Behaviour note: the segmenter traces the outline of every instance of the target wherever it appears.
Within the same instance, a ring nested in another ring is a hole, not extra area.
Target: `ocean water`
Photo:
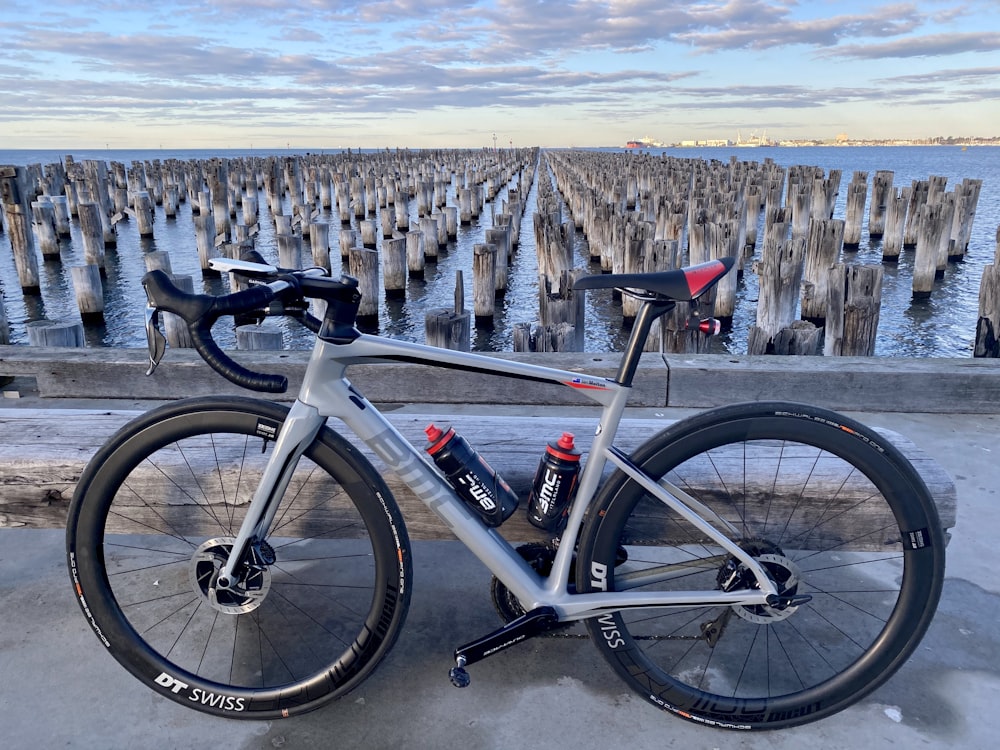
[[[896,187],[935,175],[947,177],[949,189],[966,177],[984,180],[966,260],[950,264],[928,300],[912,300],[911,288],[913,251],[905,251],[898,265],[884,265],[883,303],[876,346],[876,356],[971,357],[978,311],[978,292],[983,266],[994,261],[996,228],[1000,222],[1000,147],[809,147],[805,148],[712,148],[652,150],[683,158],[727,161],[734,155],[743,162],[770,159],[783,166],[803,165],[842,170],[841,190],[834,216],[843,219],[847,186],[854,171],[868,171],[870,184],[877,170],[892,170]],[[218,279],[201,279],[190,206],[184,203],[175,219],[167,219],[161,209],[155,214],[153,239],[140,239],[134,221],[118,225],[118,248],[108,251],[105,323],[86,327],[87,346],[144,346],[143,317],[144,297],[139,280],[145,270],[143,255],[152,250],[168,250],[174,272],[193,275],[196,290],[216,294],[227,291]],[[379,332],[411,341],[423,341],[424,315],[428,309],[453,306],[456,271],[463,271],[466,307],[472,307],[472,247],[483,240],[494,207],[487,203],[479,219],[460,229],[458,238],[427,271],[425,280],[409,280],[406,300],[380,300]],[[26,322],[39,319],[78,319],[69,268],[82,262],[82,244],[74,221],[73,236],[63,242],[61,263],[38,261],[43,284],[41,296],[21,294],[7,234],[0,235],[0,287],[14,343],[27,343]],[[498,304],[493,328],[474,328],[473,349],[483,351],[512,351],[513,325],[537,320],[537,270],[532,222],[537,186],[533,184],[522,220],[521,241],[510,275],[508,292]],[[181,151],[159,150],[129,151],[0,151],[0,164],[53,163],[71,152],[75,160],[93,159],[122,162],[269,155],[250,151]],[[588,293],[585,346],[586,351],[620,351],[625,340],[620,311],[608,292]],[[749,273],[739,291],[733,331],[716,342],[716,350],[745,354],[747,331],[755,317],[756,283]],[[865,225],[859,250],[842,254],[844,263],[881,263],[881,242],[870,242]],[[265,257],[276,259],[276,242],[262,194],[260,202],[261,220],[257,246]],[[283,324],[287,348],[308,348],[310,335],[293,323]],[[326,214],[317,220],[330,222],[334,274],[338,273],[337,231],[340,219]],[[223,345],[233,345],[231,332],[221,322],[216,331]],[[581,240],[577,265],[587,266]],[[411,219],[416,219],[415,201],[410,202]],[[456,205],[450,190],[449,205]]]

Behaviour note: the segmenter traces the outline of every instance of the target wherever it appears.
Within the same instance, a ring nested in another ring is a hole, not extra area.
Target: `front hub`
[[[195,592],[200,594],[213,609],[228,614],[243,614],[258,608],[265,598],[270,588],[271,578],[269,569],[265,566],[256,566],[244,565],[239,570],[239,579],[227,588],[219,588],[218,583],[219,575],[227,560],[235,540],[233,537],[218,537],[207,540],[200,545],[192,556],[189,569],[190,580]]]

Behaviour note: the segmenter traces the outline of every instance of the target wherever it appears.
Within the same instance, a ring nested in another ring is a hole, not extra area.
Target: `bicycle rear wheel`
[[[593,641],[623,680],[655,705],[692,721],[733,729],[771,729],[809,722],[845,708],[884,682],[911,654],[930,623],[944,578],[944,539],[932,498],[910,463],[881,437],[857,423],[825,410],[788,403],[728,406],[689,418],[649,440],[631,459],[651,477],[674,486],[705,506],[731,527],[727,536],[760,562],[782,594],[801,597],[789,606],[703,606],[620,611],[587,621]],[[618,471],[602,491],[582,533],[578,590],[732,591],[756,586],[752,575],[738,559]]]
[[[338,434],[324,428],[300,460],[280,502],[267,543],[258,547],[258,559],[241,572],[240,592],[216,590],[214,580],[231,547],[288,409],[251,398],[185,400],[156,410],[125,426],[92,460],[79,483],[69,515],[67,535],[68,559],[80,605],[98,636],[122,665],[160,694],[203,712],[241,718],[274,718],[308,711],[350,690],[365,678],[394,643],[409,603],[410,553],[406,532],[392,496],[371,464]]]

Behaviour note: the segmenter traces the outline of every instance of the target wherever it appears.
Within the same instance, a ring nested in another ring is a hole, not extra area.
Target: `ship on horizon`
[[[762,134],[758,136],[756,131],[752,131],[748,139],[744,139],[739,130],[737,133],[737,139],[735,143],[736,147],[754,147],[771,146],[775,144],[767,138],[765,129]]]
[[[664,146],[664,144],[648,136],[641,138],[627,141],[626,148],[630,149],[653,148],[660,148]]]

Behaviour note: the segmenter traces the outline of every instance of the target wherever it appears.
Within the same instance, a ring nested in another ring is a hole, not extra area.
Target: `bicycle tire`
[[[235,718],[272,719],[307,712],[349,691],[366,678],[392,646],[402,626],[410,598],[411,556],[407,533],[394,498],[371,463],[338,434],[325,426],[301,458],[282,498],[268,540],[275,560],[247,571],[245,593],[239,595],[211,590],[221,554],[229,549],[288,410],[283,406],[250,398],[211,398],[179,401],[154,410],[125,425],[93,458],[81,477],[70,508],[67,529],[68,562],[78,601],[96,634],[111,653],[133,675],[165,697],[207,713]]]
[[[731,729],[773,729],[806,723],[842,710],[881,685],[911,655],[933,617],[944,579],[944,539],[934,502],[920,476],[902,454],[876,433],[851,420],[824,409],[788,403],[752,403],[722,407],[682,421],[651,438],[630,457],[649,476],[671,482],[734,525],[730,536],[762,564],[782,592],[811,597],[808,602],[782,608],[725,606],[622,610],[586,621],[591,638],[619,676],[650,703],[690,721]],[[730,590],[755,586],[745,566],[617,470],[600,492],[582,530],[577,590]],[[623,547],[629,560],[615,565]]]

